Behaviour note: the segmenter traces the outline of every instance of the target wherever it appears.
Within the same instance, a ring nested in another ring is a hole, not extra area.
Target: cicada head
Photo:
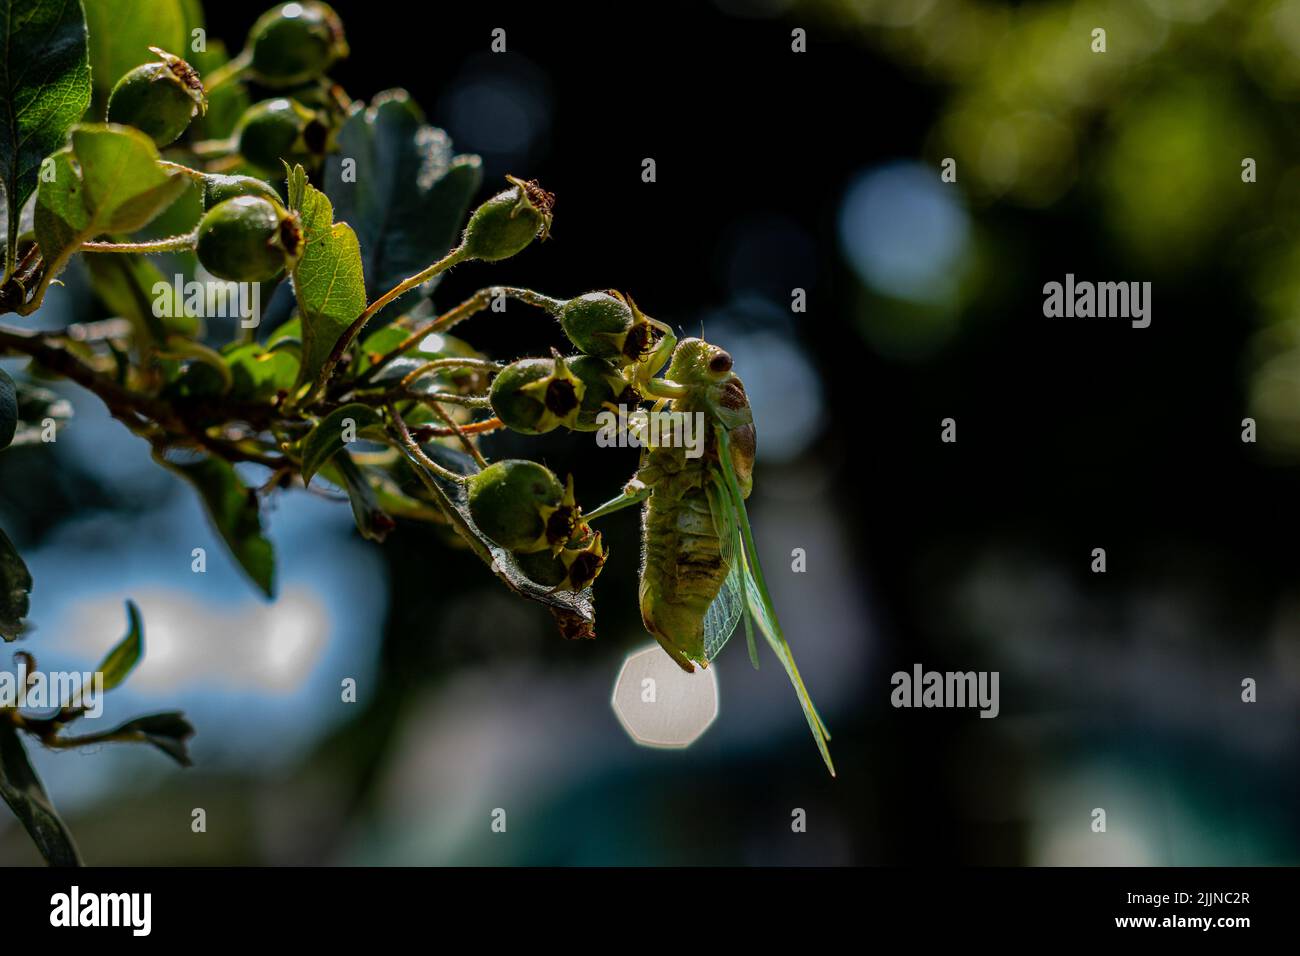
[[[675,383],[698,389],[704,403],[716,418],[729,430],[752,425],[752,415],[742,380],[733,370],[733,361],[730,353],[699,338],[687,338],[678,343],[665,377]]]

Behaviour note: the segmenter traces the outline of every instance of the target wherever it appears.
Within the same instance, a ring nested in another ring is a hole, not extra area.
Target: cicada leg
[[[582,519],[587,522],[640,503],[650,494],[651,488],[634,477],[624,488],[622,494],[601,505],[592,511],[583,514]]]
[[[660,332],[660,337],[654,349],[647,355],[637,362],[633,384],[643,395],[646,391],[645,387],[669,361],[677,343],[676,337],[670,326],[663,322],[646,316],[646,321],[655,329]]]
[[[686,397],[690,391],[689,387],[664,379],[650,378],[637,384],[637,388],[642,394],[657,399],[676,399]]]

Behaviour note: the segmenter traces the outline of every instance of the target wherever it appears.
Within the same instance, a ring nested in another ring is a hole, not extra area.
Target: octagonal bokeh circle
[[[643,746],[676,749],[688,747],[704,733],[719,714],[719,698],[716,668],[697,667],[693,674],[682,670],[662,648],[655,644],[632,653],[625,659],[615,684],[611,703],[618,720],[632,739]]]

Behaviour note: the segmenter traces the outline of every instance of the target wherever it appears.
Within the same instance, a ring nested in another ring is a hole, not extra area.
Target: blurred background
[[[274,497],[266,516],[279,556],[280,598],[266,604],[226,557],[194,498],[91,398],[64,387],[77,412],[56,445],[10,449],[0,460],[0,518],[35,577],[29,645],[44,669],[88,667],[121,635],[125,597],[143,609],[148,656],[106,716],[182,707],[198,728],[190,771],[137,747],[33,756],[91,864],[1296,864],[1300,854],[1300,348],[1300,0],[1135,0],[1022,3],[958,0],[725,0],[648,6],[471,4],[435,9],[339,0],[353,54],[334,74],[355,98],[404,86],[463,151],[484,157],[486,198],[506,172],[536,178],[558,195],[554,239],[496,267],[463,266],[438,291],[445,306],[487,283],[523,285],[557,296],[618,287],[651,314],[730,349],[753,401],[760,451],[750,512],[774,597],[807,682],[832,732],[838,780],[826,776],[784,675],[768,652],[756,673],[736,640],[715,665],[721,707],[715,724],[686,751],[647,750],[628,739],[609,703],[622,660],[650,643],[637,614],[638,518],[630,511],[604,522],[611,557],[597,586],[598,640],[564,642],[543,609],[509,595],[478,562],[405,525],[380,548],[357,537],[347,506],[298,491]],[[489,456],[526,455],[576,473],[585,504],[611,497],[636,468],[636,451],[598,449],[591,437],[492,440]],[[1083,280],[1152,282],[1152,324],[1043,318],[1043,285],[1070,272]],[[1000,672],[1000,715],[890,707],[891,673],[925,669]],[[464,328],[467,339],[501,359],[541,353],[558,341],[551,323],[521,308]],[[235,49],[263,4],[226,1],[208,7],[209,31]],[[52,323],[103,314],[75,274],[47,307]],[[40,862],[13,819],[0,813],[0,863]],[[190,573],[192,548],[208,549],[208,573]],[[508,53],[488,52],[495,27],[506,29]],[[207,810],[207,833],[190,832],[192,808]],[[345,677],[358,681],[358,703],[339,701]],[[1244,677],[1258,681],[1258,703],[1240,701]],[[806,549],[807,573],[790,573],[792,549]],[[1107,573],[1089,571],[1095,547],[1107,549]],[[1242,443],[1243,418],[1258,421],[1258,443]],[[508,811],[507,833],[490,832],[493,809]],[[946,417],[957,420],[957,443],[939,441]],[[1107,833],[1090,830],[1095,807],[1107,809]],[[793,29],[807,30],[807,53],[791,52]],[[807,833],[791,832],[793,809],[807,811]],[[1106,53],[1090,52],[1094,28],[1106,29]],[[944,158],[956,159],[957,182],[940,181]],[[792,289],[806,290],[807,312],[791,311]],[[1258,182],[1242,182],[1243,159],[1256,160]],[[657,182],[641,182],[645,157],[656,160]]]

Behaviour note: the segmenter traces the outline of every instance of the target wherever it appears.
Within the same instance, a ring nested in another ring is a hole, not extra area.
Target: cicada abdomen
[[[658,485],[647,500],[643,515],[643,560],[639,591],[640,607],[644,625],[681,667],[690,671],[694,662],[705,662],[703,634],[705,614],[720,590],[728,572],[710,511],[709,501],[702,487],[678,496]]]
[[[706,666],[709,658],[705,632],[706,618],[730,572],[732,556],[724,542],[715,513],[717,506],[710,494],[718,461],[713,417],[688,399],[673,401],[673,411],[704,416],[705,454],[692,460],[681,447],[647,449],[637,477],[652,490],[643,509],[643,549],[639,596],[643,624],[682,668],[693,672],[695,662]],[[731,459],[748,497],[755,451],[754,426],[748,423],[731,430]],[[733,410],[748,409],[742,384],[735,378],[723,399]]]

